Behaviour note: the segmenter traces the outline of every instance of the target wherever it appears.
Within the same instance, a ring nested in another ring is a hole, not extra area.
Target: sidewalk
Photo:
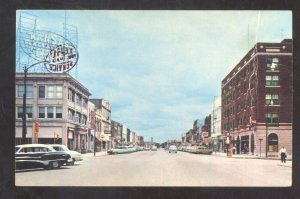
[[[282,163],[280,162],[280,158],[278,157],[268,157],[268,158],[256,156],[255,155],[241,154],[233,154],[232,157],[227,157],[227,155],[226,153],[218,152],[213,152],[213,154],[211,155],[217,156],[230,158],[241,159],[255,159],[270,160],[274,160],[278,161],[278,166],[284,166],[292,168],[292,158],[290,157],[288,157],[286,163]]]

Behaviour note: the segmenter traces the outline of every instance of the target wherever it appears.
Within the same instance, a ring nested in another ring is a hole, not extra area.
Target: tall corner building
[[[257,43],[241,60],[222,81],[222,132],[225,151],[230,142],[236,154],[252,154],[263,157],[267,155],[268,157],[277,156],[281,147],[285,147],[290,156],[292,152],[292,134],[293,90],[293,51],[291,39],[285,39],[279,43]]]

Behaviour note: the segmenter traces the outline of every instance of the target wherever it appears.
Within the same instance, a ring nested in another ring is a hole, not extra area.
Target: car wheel
[[[68,162],[67,165],[68,166],[74,165],[75,161],[74,157],[72,160],[72,162]]]
[[[61,164],[60,165],[60,161],[53,161],[49,163],[49,169],[56,169],[60,168]]]

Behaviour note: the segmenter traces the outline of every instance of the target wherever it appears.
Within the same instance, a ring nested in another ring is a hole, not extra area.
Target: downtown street
[[[85,154],[83,162],[78,162],[73,166],[62,166],[61,169],[53,170],[36,169],[16,171],[15,180],[16,186],[119,186],[160,186],[164,187],[169,186],[188,186],[203,187],[207,186],[220,187],[230,186],[237,187],[245,187],[249,186],[264,187],[287,187],[292,185],[292,175],[291,160],[284,164],[280,163],[280,160],[251,159],[237,158],[229,158],[222,154],[202,155],[183,152],[171,153],[162,149],[158,149],[158,151],[142,151],[128,154],[108,155],[105,152],[97,153],[95,157],[90,153]]]

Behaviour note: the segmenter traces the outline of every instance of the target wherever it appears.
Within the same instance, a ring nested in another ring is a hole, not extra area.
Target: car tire
[[[60,161],[53,161],[49,163],[48,169],[59,169],[61,165]]]
[[[68,162],[67,165],[67,166],[71,166],[75,164],[75,159],[73,157],[72,162]]]

